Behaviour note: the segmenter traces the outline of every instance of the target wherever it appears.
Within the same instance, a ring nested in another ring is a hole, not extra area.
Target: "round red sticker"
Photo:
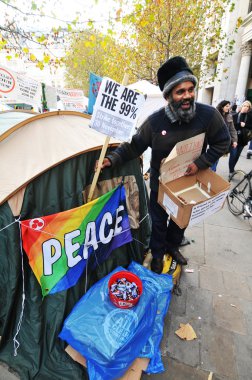
[[[15,80],[12,74],[5,69],[0,67],[0,93],[8,93],[12,91],[14,89],[15,85]]]

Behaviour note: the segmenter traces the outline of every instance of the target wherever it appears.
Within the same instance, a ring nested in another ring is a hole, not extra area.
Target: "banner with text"
[[[112,251],[121,246],[132,241],[128,215],[126,207],[126,198],[124,186],[118,186],[95,200],[79,207],[47,216],[43,216],[27,220],[23,220],[21,224],[23,247],[28,257],[30,265],[37,279],[41,286],[43,296],[65,290],[75,285],[81,276],[86,266],[91,270],[102,263],[108,258]]]
[[[34,105],[40,105],[41,103],[42,92],[41,83],[32,79],[28,77],[17,73],[8,69],[1,65],[0,66],[0,95],[5,97],[14,99],[18,102],[23,102],[27,104]]]
[[[104,134],[122,141],[126,141],[129,140],[135,127],[140,108],[141,108],[145,101],[145,96],[118,83],[109,78],[103,78],[96,101],[91,121],[91,127],[96,130]]]
[[[84,93],[82,90],[74,89],[63,89],[57,88],[57,94],[61,101],[62,101],[65,110],[70,110],[74,111],[83,112],[86,110],[87,106],[87,99],[84,95]]]

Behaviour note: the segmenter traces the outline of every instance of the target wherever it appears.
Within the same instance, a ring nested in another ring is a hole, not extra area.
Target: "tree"
[[[58,55],[58,46],[63,46],[65,35],[72,31],[78,20],[68,21],[58,19],[54,16],[46,15],[44,9],[47,0],[42,1],[40,8],[35,1],[23,1],[22,5],[22,9],[15,5],[15,0],[11,4],[9,0],[0,0],[0,10],[2,17],[2,24],[0,21],[0,50],[8,60],[15,58],[22,58],[32,62],[37,65],[42,70],[45,65],[49,64],[57,67],[62,61],[62,55]],[[52,20],[57,26],[48,27],[48,19]],[[41,20],[46,20],[41,30],[37,30],[39,24],[41,28]]]
[[[185,56],[197,75],[199,71],[202,61],[203,46],[207,55],[214,54],[218,49],[223,48],[222,41],[227,37],[222,31],[222,17],[227,8],[232,11],[234,7],[232,0],[214,0],[210,1],[204,0],[134,0],[130,13],[123,16],[120,21],[123,26],[120,37],[124,42],[125,46],[135,46],[129,61],[129,69],[135,76],[155,82],[157,70],[164,61],[172,56],[180,55]],[[225,48],[229,54],[232,50],[233,38],[231,37],[224,48]],[[122,0],[121,13],[124,14],[127,4],[127,0]],[[241,20],[237,20],[237,27],[240,26]]]
[[[132,82],[138,79],[145,79],[156,84],[156,73],[161,64],[169,57],[179,55],[185,56],[197,76],[199,76],[202,59],[203,48],[208,59],[204,61],[206,65],[216,65],[219,56],[217,51],[222,48],[230,55],[234,41],[233,36],[227,37],[222,31],[222,17],[227,8],[232,11],[234,5],[231,0],[214,0],[210,1],[204,0],[132,0],[129,6],[128,0],[121,0],[114,18],[110,20],[110,25],[107,36],[100,36],[92,29],[73,40],[70,49],[73,62],[69,58],[66,62],[68,83],[77,84],[81,80],[83,87],[87,88],[88,74],[91,70],[101,76],[107,75],[116,80],[121,81],[123,71],[126,67]],[[237,20],[237,29],[240,25],[241,20]],[[216,75],[215,70],[212,75]]]
[[[82,88],[88,95],[89,81],[89,74],[91,72],[102,77],[107,76],[121,83],[122,81],[127,64],[125,64],[130,53],[130,49],[125,46],[120,46],[113,37],[108,34],[103,34],[97,30],[90,29],[73,36],[64,62],[66,66],[66,78],[67,86],[69,87]],[[131,80],[135,79],[134,75]]]

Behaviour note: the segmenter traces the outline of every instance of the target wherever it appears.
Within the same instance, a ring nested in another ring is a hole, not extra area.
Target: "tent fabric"
[[[67,290],[46,297],[42,300],[40,287],[28,263],[27,256],[23,254],[24,266],[25,302],[23,318],[20,331],[17,337],[20,345],[17,351],[17,356],[14,356],[13,338],[17,330],[17,325],[20,317],[22,300],[22,281],[21,258],[18,222],[0,232],[0,334],[2,338],[0,344],[0,360],[8,364],[12,369],[16,371],[22,380],[32,379],[41,380],[67,380],[88,379],[87,371],[71,359],[65,351],[65,343],[58,338],[65,318],[90,286],[119,266],[127,267],[132,260],[142,263],[144,253],[147,247],[150,233],[150,225],[145,195],[146,191],[138,159],[137,159],[117,168],[104,170],[99,177],[101,181],[115,177],[130,175],[135,176],[140,196],[139,212],[140,228],[132,230],[133,241],[113,251],[109,258],[101,265],[91,272],[89,266],[75,286]],[[94,165],[100,154],[99,141],[91,141],[89,150],[67,159],[46,170],[34,178],[30,178],[25,190],[24,198],[21,210],[21,219],[28,219],[63,211],[83,205],[83,191],[92,182]],[[0,207],[0,230],[15,221],[7,199]],[[72,133],[77,133],[78,126],[72,129]],[[36,165],[38,160],[34,159],[32,164]],[[27,160],[32,160],[28,153]],[[4,140],[6,143],[11,136]],[[45,135],[49,131],[45,128]]]
[[[6,108],[6,112],[0,112],[0,135],[1,135],[5,133],[11,128],[17,124],[36,115],[34,112],[30,111],[15,111],[10,107]],[[7,111],[7,109],[9,109],[9,111]],[[1,111],[1,107],[0,110]]]
[[[0,182],[0,204],[7,199],[19,189],[31,180],[48,169],[69,158],[84,152],[94,149],[94,147],[101,147],[105,140],[105,136],[89,127],[90,117],[76,112],[69,112],[63,111],[47,113],[33,117],[33,118],[15,126],[4,136],[0,140],[0,171],[1,175]],[[111,143],[116,142],[116,140],[111,139]]]

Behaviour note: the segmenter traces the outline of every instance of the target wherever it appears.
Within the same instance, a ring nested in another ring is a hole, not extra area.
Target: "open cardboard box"
[[[145,371],[147,368],[149,363],[149,359],[145,358],[136,358],[132,364],[122,377],[121,377],[116,380],[139,380],[141,379],[142,371]],[[72,347],[69,344],[65,349],[65,350],[73,360],[86,367],[86,359],[77,351]]]
[[[163,207],[180,228],[184,228],[198,223],[222,208],[230,186],[230,184],[210,169],[199,170],[197,174],[192,176],[183,176],[189,164],[193,162],[196,158],[200,156],[204,140],[205,134],[200,134],[189,139],[179,142],[174,148],[168,157],[165,159],[160,168],[158,200],[159,204]]]
[[[180,228],[184,228],[199,223],[207,217],[218,211],[222,208],[230,186],[230,184],[210,169],[200,170],[196,175],[190,176],[184,176],[164,184],[160,181],[159,185],[158,202],[171,216],[171,217]],[[202,184],[196,187],[195,184]]]

